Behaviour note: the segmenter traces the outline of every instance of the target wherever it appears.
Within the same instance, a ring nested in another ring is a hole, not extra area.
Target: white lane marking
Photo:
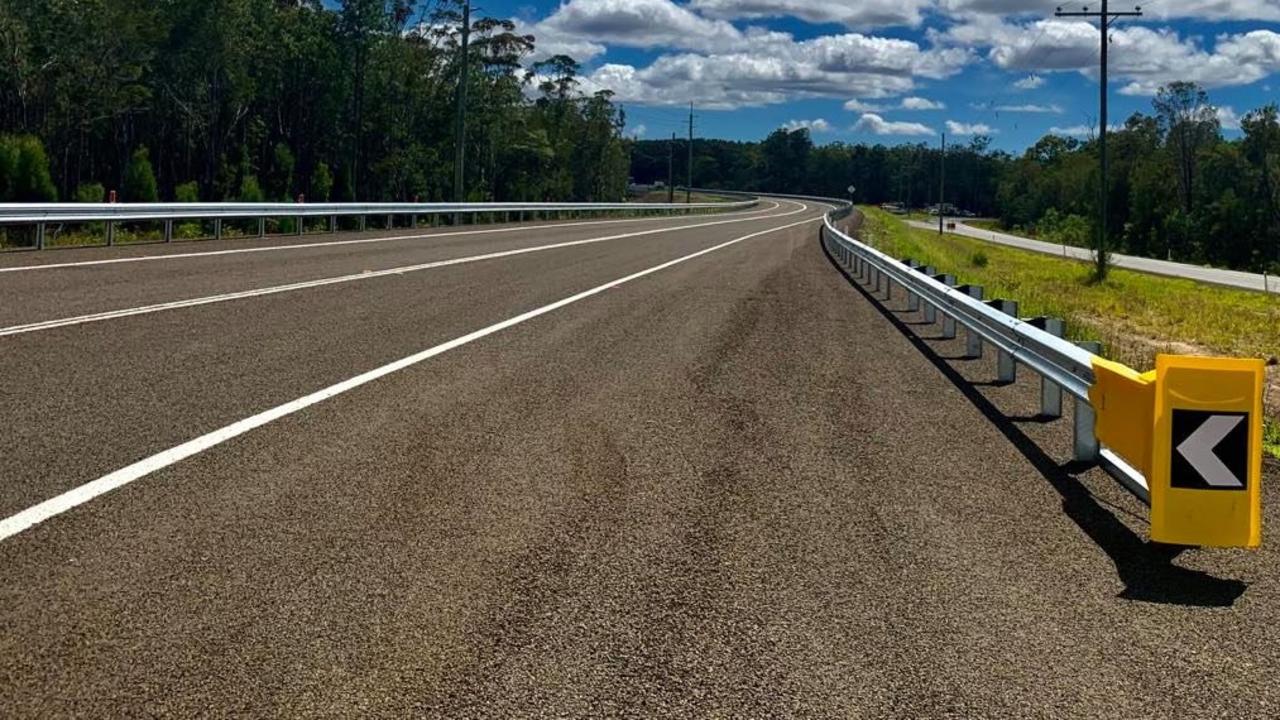
[[[36,265],[0,268],[0,273],[10,273],[104,265],[191,258],[217,257],[227,255],[295,250],[335,246],[358,245],[399,241],[504,233],[523,231],[646,222],[679,219],[675,216],[657,218],[643,218],[599,221],[589,221],[543,225],[528,225],[480,230],[458,231],[357,239],[353,240],[319,242],[198,252],[178,253]],[[775,200],[771,207],[763,210],[751,210],[750,215],[766,214],[781,207]],[[738,215],[748,211],[735,211],[727,214]]]
[[[719,225],[761,220],[780,219],[804,212],[807,207],[801,205],[801,209],[765,217],[740,217],[733,219],[667,228],[660,228],[623,234],[571,241],[398,267],[255,289],[116,310],[0,328],[0,337],[4,337],[115,319],[283,293],[322,286],[353,282],[438,268],[504,258],[558,249]]]
[[[267,424],[452,350],[633,281],[757,237],[816,222],[822,218],[813,218],[750,234],[698,251],[609,282],[462,336],[224,427],[147,458],[22,511],[0,522],[0,542],[34,526],[121,487]],[[802,205],[800,213],[808,208]]]

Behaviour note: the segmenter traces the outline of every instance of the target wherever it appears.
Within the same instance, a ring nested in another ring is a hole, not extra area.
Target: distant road
[[[1245,272],[1217,269],[1121,254],[1112,254],[1114,266],[1147,273],[1189,279],[1206,283],[1280,294],[1280,278]],[[1034,240],[1014,235],[975,228],[956,221],[956,234],[1019,248],[1059,256],[1064,256],[1064,245]],[[1066,246],[1065,254],[1073,258],[1087,261],[1093,259],[1090,249]],[[937,230],[936,219],[932,222],[908,220],[908,224],[916,228]]]
[[[1016,385],[993,385],[995,358],[957,363],[966,339],[940,340],[898,292],[885,308],[851,285],[821,249],[819,202],[771,199],[751,211],[716,215],[495,226],[23,253],[0,261],[0,718],[712,718],[1273,718],[1280,702],[1280,542],[1252,552],[1175,551],[1146,543],[1143,508],[1100,470],[1070,465],[1070,424],[1038,421],[1040,383],[1027,371]],[[1269,466],[1265,526],[1280,528],[1280,484]]]

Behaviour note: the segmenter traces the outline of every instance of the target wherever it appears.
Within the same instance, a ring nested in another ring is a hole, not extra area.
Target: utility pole
[[[945,163],[946,155],[946,133],[944,132],[941,137],[941,162],[939,203],[938,207],[939,227],[938,231],[940,236],[944,234],[945,210],[946,165]]]
[[[465,190],[466,105],[467,101],[469,73],[469,50],[471,15],[471,7],[470,0],[464,0],[461,30],[461,61],[457,98],[456,117],[454,201],[463,203]],[[456,225],[461,215],[455,215]]]
[[[673,131],[669,145],[668,170],[668,204],[674,204],[674,157],[676,141],[676,135]]]
[[[1141,7],[1137,7],[1131,12],[1109,12],[1108,0],[1101,0],[1101,11],[1092,13],[1086,6],[1080,12],[1065,12],[1059,7],[1055,16],[1061,18],[1067,17],[1098,18],[1101,37],[1100,116],[1099,140],[1100,162],[1100,180],[1098,234],[1096,253],[1096,269],[1099,280],[1104,279],[1108,270],[1107,245],[1108,201],[1108,166],[1107,145],[1108,127],[1109,31],[1112,20],[1121,17],[1142,17]]]
[[[693,179],[693,164],[694,154],[693,150],[694,134],[694,106],[692,102],[690,104],[688,150],[688,180],[686,188],[686,204],[691,203],[691,199]]]

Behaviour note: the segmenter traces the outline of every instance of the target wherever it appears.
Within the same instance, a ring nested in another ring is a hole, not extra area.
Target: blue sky
[[[1087,136],[1096,125],[1098,31],[1082,21],[1053,19],[1055,7],[1078,11],[1083,3],[1036,0],[479,0],[476,5],[484,14],[514,18],[539,41],[541,55],[564,52],[584,63],[587,89],[610,88],[630,114],[629,132],[651,139],[684,132],[689,101],[695,102],[699,136],[757,140],[780,126],[808,124],[818,142],[936,142],[937,133],[947,129],[960,142],[975,133],[991,135],[995,146],[1018,151],[1050,131]],[[1134,111],[1151,111],[1151,97],[1159,86],[1177,78],[1197,81],[1208,89],[1229,137],[1245,112],[1275,100],[1280,61],[1280,0],[1149,0],[1143,20],[1118,22],[1112,29],[1112,123],[1120,123]],[[1112,10],[1131,10],[1133,6],[1114,2]]]

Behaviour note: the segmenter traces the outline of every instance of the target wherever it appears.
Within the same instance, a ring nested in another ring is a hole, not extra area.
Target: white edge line
[[[508,227],[479,230],[445,232],[307,243],[168,254],[11,267],[0,267],[0,274],[81,267],[179,259],[214,257],[229,255],[293,250],[414,240],[503,233],[533,230],[569,228],[574,227],[660,221],[687,218],[691,216],[686,215],[655,218],[637,218],[536,225],[519,225]],[[781,206],[775,200],[773,206],[764,210],[750,209],[729,212],[725,215],[760,214],[771,212]]]
[[[666,262],[565,298],[462,336],[216,430],[149,457],[24,510],[0,522],[0,542],[34,526],[144,477],[262,426],[452,350],[633,281],[757,237],[820,221],[815,218],[746,235]],[[809,208],[802,205],[801,213]]]
[[[563,242],[385,269],[222,294],[70,317],[0,328],[0,338],[96,322],[277,294],[329,285],[360,281],[439,268],[618,240],[749,221],[780,219],[804,212],[807,207],[797,210],[765,217],[742,217],[675,227],[666,227],[621,234]]]

